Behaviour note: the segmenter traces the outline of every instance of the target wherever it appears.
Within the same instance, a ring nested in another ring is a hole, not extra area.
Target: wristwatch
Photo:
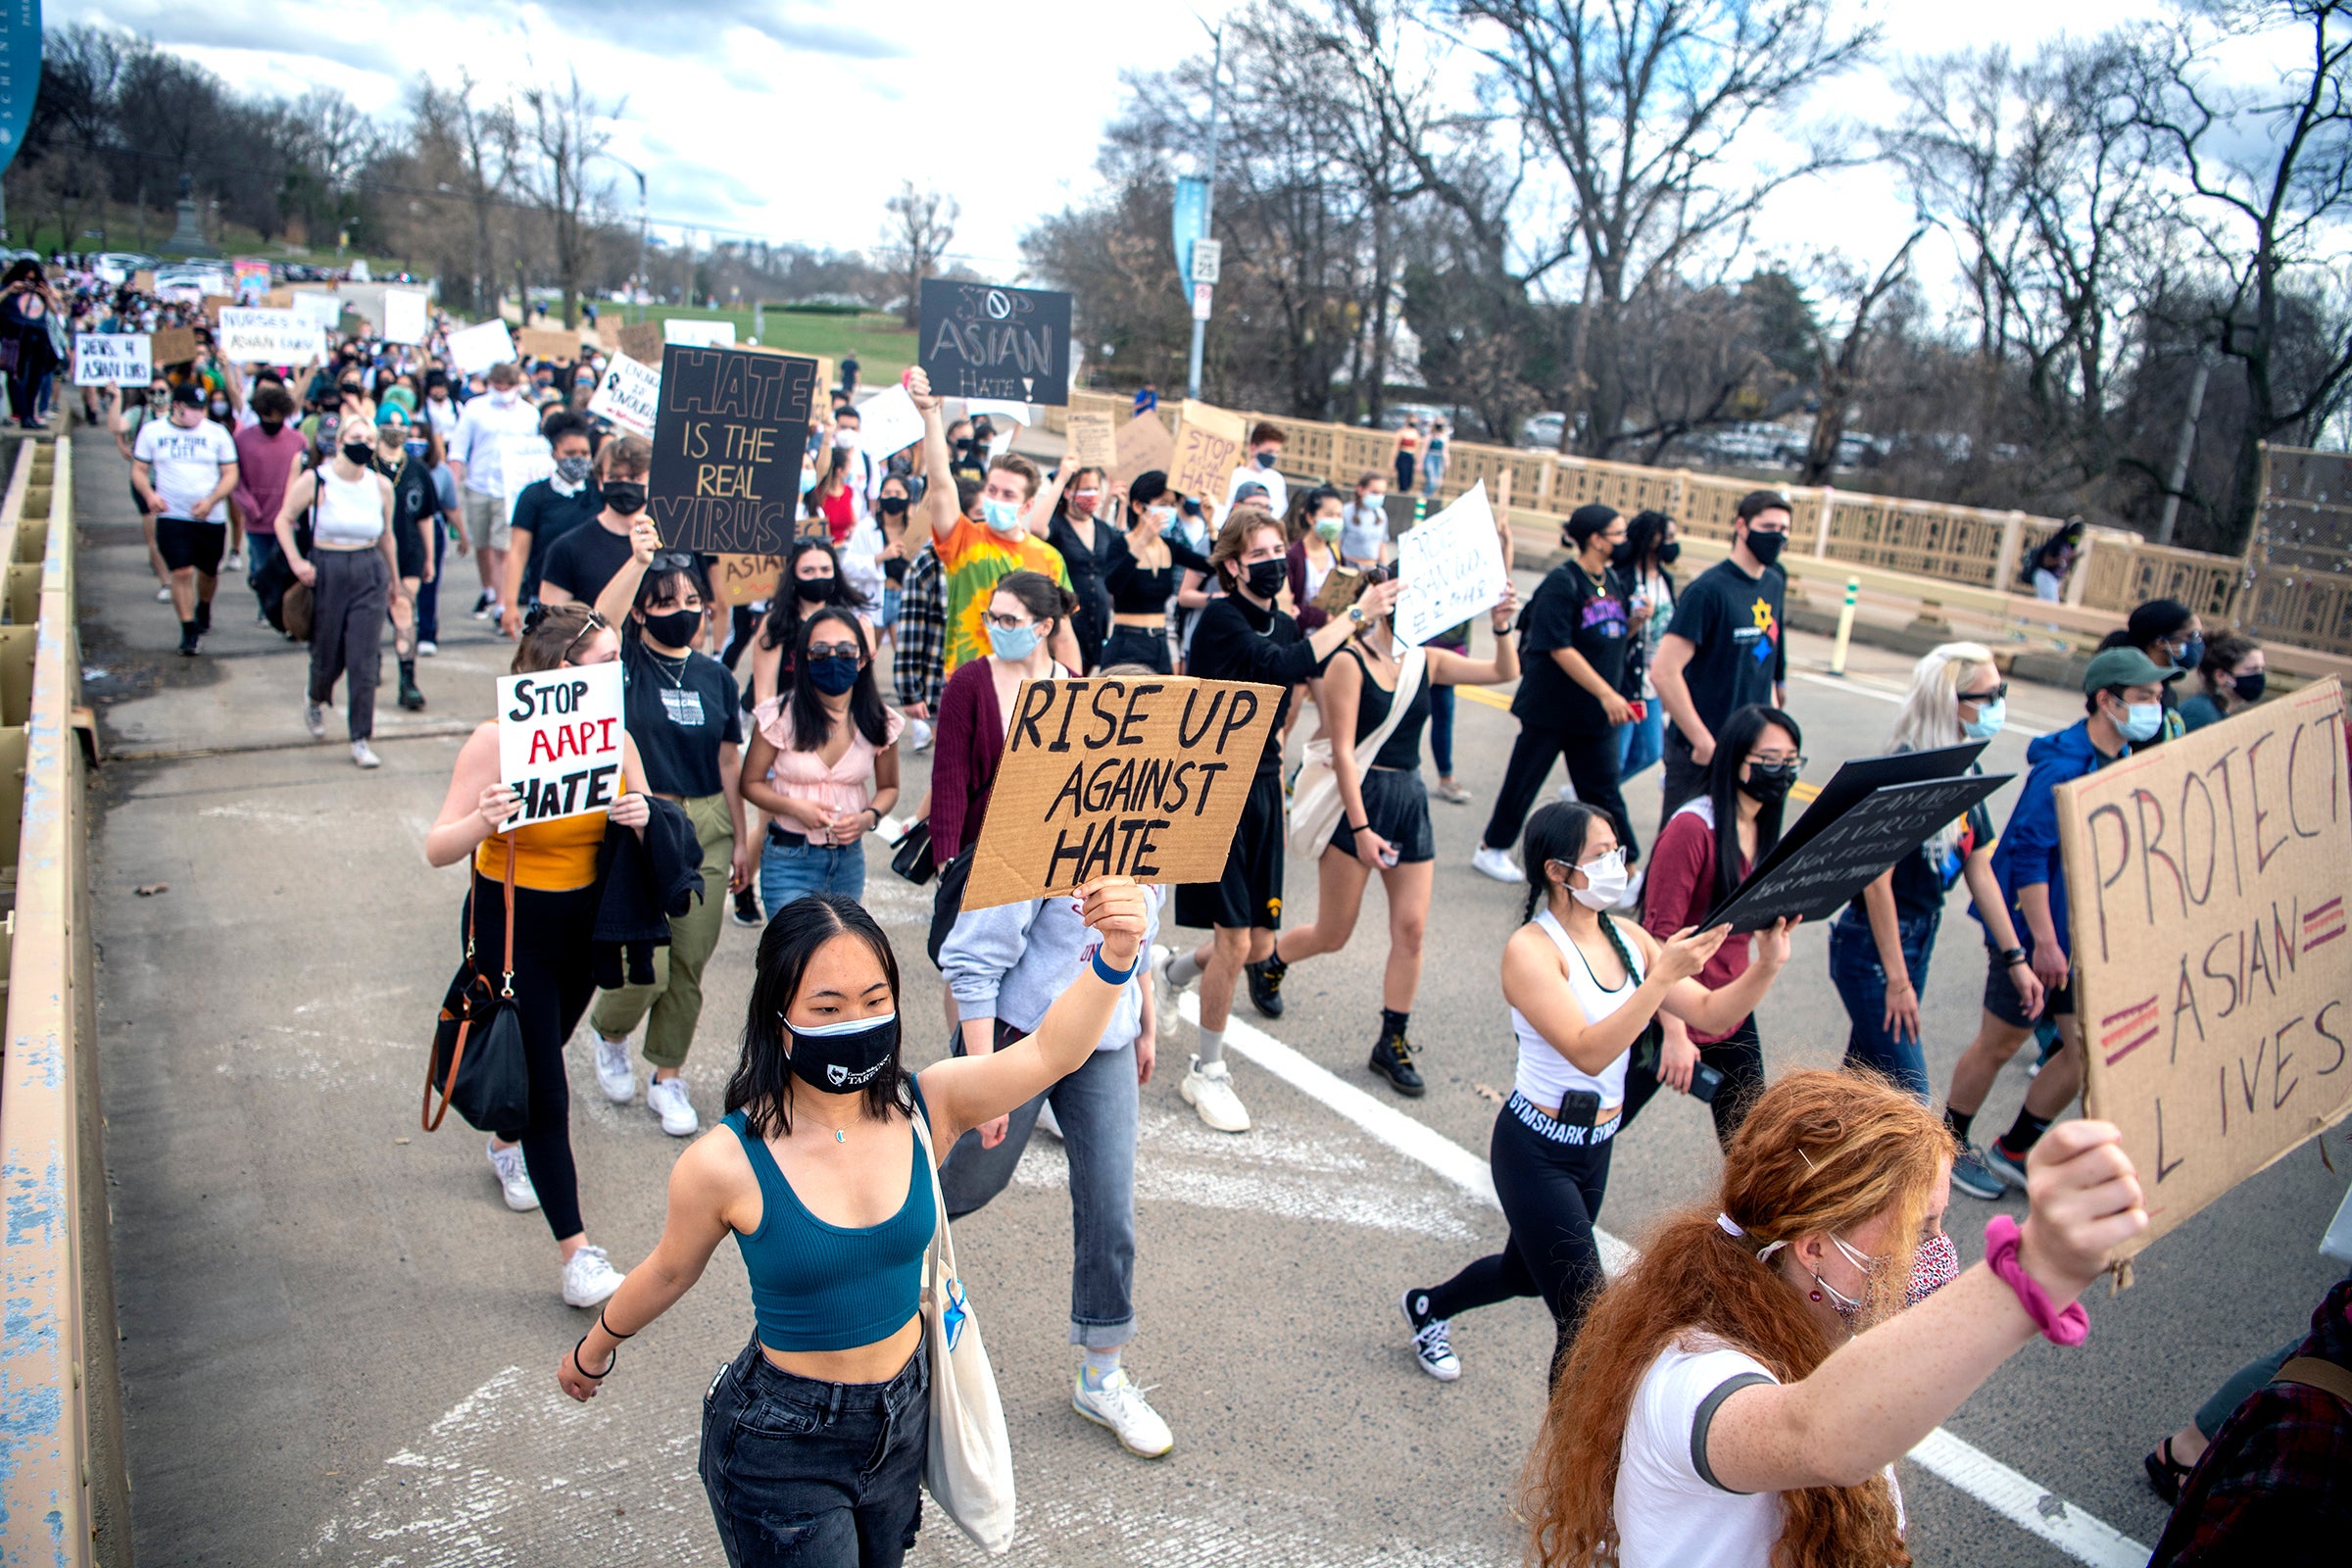
[[[1999,956],[2004,968],[2013,967],[2021,963],[2029,962],[2028,955],[2022,947],[2013,947],[2002,952]]]
[[[1366,617],[1360,605],[1351,604],[1347,610],[1347,618],[1352,623],[1359,625],[1363,623]]]

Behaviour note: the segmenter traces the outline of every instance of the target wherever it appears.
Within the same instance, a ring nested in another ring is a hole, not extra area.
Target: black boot
[[[190,619],[181,621],[181,637],[178,649],[179,654],[186,657],[194,657],[199,653],[198,640],[200,635],[197,620]]]
[[[399,661],[400,676],[398,704],[402,709],[410,710],[422,710],[426,705],[426,699],[415,682],[415,662],[412,658]]]
[[[211,600],[199,600],[196,609],[196,628],[199,634],[208,634],[212,628]]]
[[[1388,1081],[1399,1093],[1409,1098],[1421,1098],[1426,1092],[1425,1081],[1413,1063],[1411,1049],[1402,1029],[1385,1027],[1371,1053],[1369,1064],[1372,1071]]]
[[[1251,1004],[1266,1018],[1281,1018],[1284,1008],[1280,988],[1288,966],[1276,956],[1262,962],[1247,963],[1244,968]]]

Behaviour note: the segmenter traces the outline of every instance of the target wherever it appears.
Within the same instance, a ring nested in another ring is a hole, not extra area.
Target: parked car
[[[1558,411],[1546,411],[1535,415],[1524,420],[1518,433],[1518,444],[1523,447],[1550,451],[1558,449],[1565,421],[1565,413]]]
[[[200,295],[226,295],[233,292],[230,276],[213,267],[191,264],[176,264],[156,268],[155,272],[157,289],[189,288],[197,290]]]
[[[156,267],[157,259],[135,253],[99,253],[90,259],[89,268],[102,281],[118,286],[128,282],[134,272]]]

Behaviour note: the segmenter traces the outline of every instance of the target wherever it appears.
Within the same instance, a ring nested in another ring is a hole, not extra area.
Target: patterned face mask
[[[1915,1306],[1957,1278],[1959,1262],[1955,1244],[1947,1233],[1939,1231],[1921,1243],[1916,1250],[1909,1284],[1906,1291],[1906,1306]]]

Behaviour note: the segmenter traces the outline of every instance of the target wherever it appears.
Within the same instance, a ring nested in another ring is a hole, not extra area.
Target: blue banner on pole
[[[4,172],[19,151],[39,88],[41,75],[42,32],[40,0],[0,0],[0,172]]]
[[[1193,292],[1192,250],[1194,241],[1204,236],[1209,185],[1205,179],[1193,176],[1177,176],[1173,204],[1173,232],[1174,250],[1185,297],[1189,300]]]

